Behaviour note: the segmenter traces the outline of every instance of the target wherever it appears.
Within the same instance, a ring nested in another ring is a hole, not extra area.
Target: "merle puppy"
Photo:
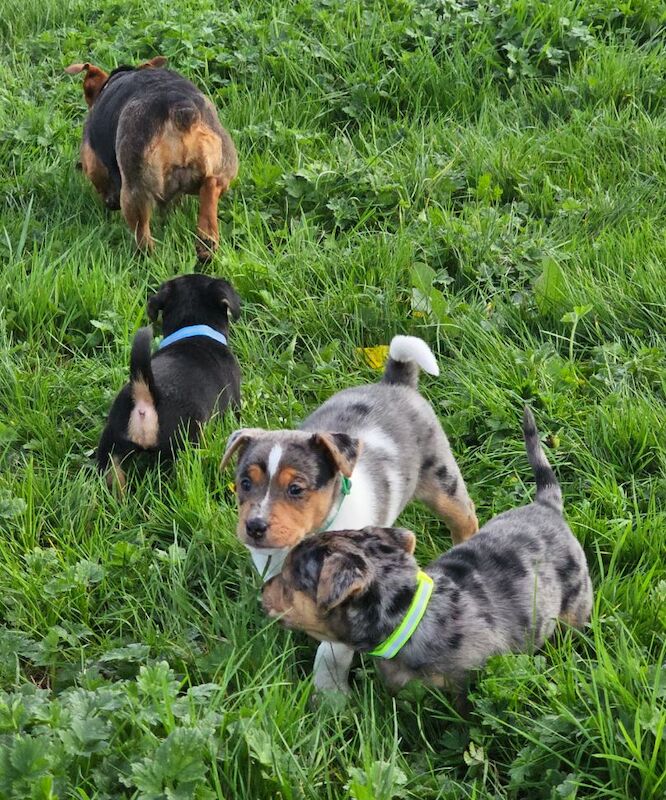
[[[306,631],[316,639],[342,643],[380,658],[379,668],[390,689],[397,691],[414,677],[453,691],[460,701],[469,671],[482,666],[492,654],[533,650],[553,634],[557,619],[581,627],[589,618],[594,598],[584,552],[563,518],[561,492],[555,476],[543,452],[531,412],[525,408],[523,428],[528,458],[535,476],[537,491],[534,503],[499,514],[483,526],[476,535],[446,552],[421,573],[413,556],[415,537],[411,531],[393,528],[366,528],[360,531],[326,532],[306,539],[289,553],[281,573],[264,585],[263,604],[267,613],[288,627]]]
[[[230,437],[222,467],[237,453],[236,485],[239,510],[237,533],[249,549],[253,560],[264,581],[278,573],[289,550],[306,537],[318,532],[393,525],[404,508],[413,498],[424,502],[445,520],[455,544],[473,536],[478,529],[474,507],[436,412],[417,389],[420,369],[438,376],[439,368],[433,353],[423,340],[410,336],[394,336],[390,344],[388,361],[380,382],[353,387],[336,393],[306,418],[296,430],[241,429]],[[347,678],[354,651],[339,643],[324,643],[318,647],[314,665],[315,686],[322,691],[348,691]]]
[[[158,351],[151,357],[152,326],[143,327],[135,335],[130,358],[130,381],[122,389],[114,401],[97,450],[97,460],[100,471],[106,472],[109,487],[116,478],[122,488],[126,482],[121,464],[127,456],[138,451],[147,451],[170,459],[184,440],[197,441],[201,427],[215,412],[222,414],[229,405],[238,410],[240,403],[240,368],[227,343],[230,314],[236,320],[240,312],[240,298],[228,281],[199,274],[192,274],[169,280],[148,300],[148,316],[154,323],[161,311],[164,338]]]
[[[153,244],[150,228],[150,218],[155,205],[164,206],[180,194],[199,194],[199,205],[197,254],[206,260],[217,247],[219,236],[217,213],[218,200],[236,176],[238,169],[237,154],[231,137],[221,125],[213,103],[191,82],[177,73],[164,68],[166,57],[158,56],[136,67],[123,65],[109,73],[88,62],[69,65],[65,71],[69,74],[85,73],[83,87],[85,100],[90,110],[84,128],[80,161],[81,167],[110,210],[120,209],[140,248],[151,251]]]

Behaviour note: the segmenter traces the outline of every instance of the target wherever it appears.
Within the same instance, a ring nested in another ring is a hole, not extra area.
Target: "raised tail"
[[[198,121],[201,115],[197,106],[192,102],[185,100],[180,104],[176,105],[170,109],[170,116],[176,128],[182,131],[186,131],[190,129],[194,123]]]
[[[130,358],[130,384],[140,383],[144,384],[152,397],[157,403],[157,390],[155,385],[151,362],[153,331],[151,325],[139,329],[135,335],[133,340]]]
[[[533,414],[529,408],[525,405],[523,419],[523,432],[528,459],[533,471],[537,489],[535,502],[542,503],[561,513],[563,509],[563,504],[561,490],[555,474],[548,461],[542,447]]]
[[[133,406],[128,420],[127,437],[132,442],[145,449],[155,447],[158,439],[159,425],[157,409],[159,398],[152,371],[151,358],[152,330],[151,326],[146,326],[138,331],[134,338],[130,359],[130,390]]]
[[[383,383],[406,385],[416,389],[418,385],[419,368],[435,376],[439,375],[439,369],[433,353],[425,341],[417,337],[397,335],[390,341],[389,356],[382,379]]]

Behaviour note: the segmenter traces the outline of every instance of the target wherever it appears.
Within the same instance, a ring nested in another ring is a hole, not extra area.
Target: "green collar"
[[[417,587],[409,608],[400,624],[384,642],[369,652],[369,655],[389,659],[394,657],[410,639],[416,630],[426,610],[433,588],[433,579],[420,569],[417,574]]]
[[[335,521],[340,512],[343,503],[346,496],[350,494],[352,485],[351,481],[347,476],[341,476],[340,497],[338,504],[336,508],[319,529],[319,532],[327,531]]]

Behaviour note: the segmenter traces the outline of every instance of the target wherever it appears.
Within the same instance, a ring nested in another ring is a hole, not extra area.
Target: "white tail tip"
[[[397,335],[393,338],[390,344],[389,355],[393,360],[400,362],[415,362],[421,369],[430,374],[435,376],[439,375],[440,371],[434,355],[428,345],[421,339],[417,337]]]

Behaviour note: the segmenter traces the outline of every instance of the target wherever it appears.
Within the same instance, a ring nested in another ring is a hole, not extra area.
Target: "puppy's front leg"
[[[336,691],[347,694],[351,691],[348,682],[349,672],[353,658],[354,650],[346,645],[340,643],[322,642],[318,647],[314,663],[314,686],[319,691]]]

